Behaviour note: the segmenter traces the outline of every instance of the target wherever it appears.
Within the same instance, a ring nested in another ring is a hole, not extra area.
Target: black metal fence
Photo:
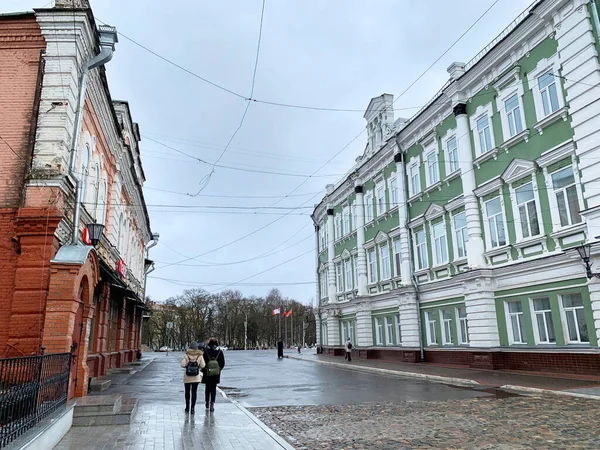
[[[41,356],[35,356],[0,359],[0,448],[5,446],[34,426],[58,408],[66,403],[68,394],[71,359],[71,353],[52,354],[44,355],[43,351]]]

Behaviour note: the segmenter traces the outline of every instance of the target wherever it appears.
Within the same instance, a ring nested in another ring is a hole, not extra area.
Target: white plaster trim
[[[534,162],[522,159],[514,159],[500,176],[505,183],[510,184],[516,181],[524,178],[531,175],[535,172],[536,168]]]
[[[543,134],[543,130],[550,125],[558,121],[562,118],[563,121],[567,121],[568,117],[568,107],[563,107],[552,113],[546,117],[537,122],[533,127],[541,136]]]
[[[454,179],[459,178],[461,175],[461,169],[459,168],[444,178],[443,183],[444,183],[448,186],[449,186],[449,182],[453,180]]]
[[[535,160],[536,164],[540,167],[547,167],[566,158],[567,157],[575,153],[575,146],[574,141],[570,139],[544,152],[540,157]]]
[[[438,205],[434,203],[432,203],[426,211],[424,216],[426,221],[431,221],[443,216],[445,212],[445,209],[441,206]]]
[[[561,78],[560,78],[560,61],[558,52],[549,58],[541,59],[533,70],[527,75],[529,89],[532,90],[536,115],[538,122],[542,121],[546,116],[544,115],[543,104],[537,78],[550,70],[555,75],[555,79],[559,109],[560,111],[564,106],[564,101]]]
[[[588,287],[587,283],[583,283],[585,284],[581,284],[571,285],[567,286],[558,288],[551,288],[543,289],[532,291],[527,291],[520,294],[512,294],[494,295],[494,299],[499,299],[512,298],[519,297],[519,295],[526,295],[528,296],[532,294],[544,293],[557,291],[564,290],[569,290],[582,287]]]
[[[492,120],[493,116],[493,109],[491,102],[486,105],[482,105],[478,106],[474,113],[469,117],[470,126],[473,134],[475,146],[475,153],[478,157],[476,161],[483,155],[482,150],[480,144],[478,132],[477,127],[477,121],[484,116],[488,116],[488,122],[490,133],[491,145],[492,149],[484,154],[487,154],[492,152],[496,146],[495,143],[494,132]]]
[[[496,191],[500,191],[503,184],[503,180],[499,175],[480,186],[474,190],[474,194],[478,197],[483,197],[487,195]]]
[[[464,197],[461,193],[461,195],[450,200],[444,205],[444,209],[448,212],[451,212],[459,208],[464,206]]]
[[[524,130],[512,137],[507,140],[501,144],[501,148],[507,153],[511,147],[513,147],[524,140],[527,144],[529,141],[530,129],[524,129]]]
[[[497,160],[499,149],[496,147],[485,153],[476,158],[473,162],[474,166],[475,165],[479,170],[482,164],[487,161],[492,159]]]

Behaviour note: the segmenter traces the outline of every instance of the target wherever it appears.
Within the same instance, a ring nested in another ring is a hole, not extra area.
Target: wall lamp
[[[600,273],[592,273],[592,263],[590,262],[591,252],[591,244],[585,244],[580,246],[576,247],[580,257],[582,260],[586,269],[586,275],[588,279],[595,277],[600,279]]]

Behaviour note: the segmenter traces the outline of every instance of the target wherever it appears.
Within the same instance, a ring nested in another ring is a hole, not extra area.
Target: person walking
[[[186,405],[185,412],[195,413],[195,406],[197,398],[197,393],[198,385],[202,379],[202,370],[205,366],[205,361],[203,355],[203,351],[199,349],[199,346],[197,342],[192,342],[190,345],[181,361],[181,367],[185,369],[184,377],[185,395],[185,401]]]
[[[208,341],[208,347],[205,351],[203,356],[205,364],[204,371],[204,375],[201,382],[205,384],[205,403],[206,409],[210,409],[211,412],[214,411],[214,407],[216,399],[216,390],[217,386],[220,382],[220,376],[221,372],[225,366],[225,359],[222,351],[218,347],[218,343],[217,339],[213,337]]]
[[[278,352],[278,359],[281,358],[285,357],[284,356],[283,352],[284,348],[283,342],[281,338],[280,337],[277,344]]]
[[[351,351],[353,347],[353,346],[349,337],[345,344],[345,359],[347,359],[350,363],[351,361]]]

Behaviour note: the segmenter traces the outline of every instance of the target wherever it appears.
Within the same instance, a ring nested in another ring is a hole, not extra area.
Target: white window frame
[[[358,287],[358,257],[357,255],[352,258],[353,274],[353,281],[354,279],[353,285],[354,287]]]
[[[503,139],[505,142],[527,129],[524,112],[523,99],[522,101],[523,93],[523,86],[522,81],[515,85],[514,79],[511,78],[511,80],[506,88],[499,91],[499,94],[496,99],[496,105],[500,115],[502,127]],[[509,119],[505,103],[515,95],[517,96],[520,121],[522,129],[511,135],[510,130]]]
[[[574,156],[572,159],[572,164],[561,168],[552,172],[548,172],[547,180],[549,188],[549,192],[548,194],[550,201],[554,227],[560,229],[569,227],[573,225],[582,223],[583,219],[580,212],[584,210],[583,197],[581,187],[581,183],[576,162]],[[563,192],[566,197],[566,187],[560,188],[555,190],[552,179],[553,175],[568,168],[572,169],[574,180],[574,185],[576,190],[578,201],[580,220],[579,222],[573,222],[569,209],[569,223],[566,225],[562,225],[560,218],[560,213],[556,194],[559,190]]]
[[[514,226],[516,234],[517,242],[541,236],[544,232],[543,221],[541,213],[540,203],[537,183],[535,173],[532,177],[531,181],[525,183],[515,188],[511,184],[509,187],[511,199],[514,221]],[[524,237],[522,227],[520,212],[520,207],[526,205],[531,202],[533,200],[535,207],[539,231],[536,235],[531,234],[531,225],[528,219],[528,224],[529,236]],[[532,184],[533,195],[533,199],[522,204],[518,204],[517,191],[529,184]]]
[[[387,209],[386,206],[386,189],[385,182],[381,181],[376,184],[375,190],[376,206],[376,213],[378,217],[385,213]]]
[[[402,333],[401,318],[400,314],[396,314],[394,317],[395,323],[395,327],[396,337],[395,344],[397,345],[401,345],[402,343]]]
[[[413,230],[413,240],[414,256],[415,266],[417,271],[422,270],[429,268],[428,254],[427,241],[427,234],[424,226],[419,230]],[[422,268],[419,264],[419,259],[418,257],[422,247],[424,252],[423,259],[424,265]],[[417,235],[422,232],[424,238],[422,243],[417,243]]]
[[[452,240],[454,252],[454,260],[459,260],[467,258],[468,229],[468,225],[466,215],[466,211],[462,211],[451,215]],[[458,229],[456,227],[456,217],[460,215],[464,215],[465,219],[465,226]],[[464,255],[460,255],[459,248],[459,234],[463,241],[463,245]]]
[[[444,145],[446,158],[446,176],[448,176],[459,170],[460,170],[460,162],[458,148],[458,140],[455,134],[453,134],[445,140]],[[455,161],[455,166],[453,169],[453,159],[451,158],[451,151],[449,145],[450,141],[454,141],[454,149],[452,153],[454,153],[456,157],[454,163]]]
[[[394,175],[388,179],[389,200],[390,202],[389,208],[390,210],[394,208],[399,206],[399,199],[398,182],[397,177]]]
[[[453,345],[452,338],[452,315],[451,310],[444,308],[439,310],[440,321],[442,336],[442,345]],[[449,318],[444,317],[444,311],[448,312]]]
[[[379,259],[381,276],[380,277],[381,280],[387,280],[391,278],[390,253],[390,249],[389,244],[390,243],[386,242],[379,245]]]
[[[439,266],[448,263],[449,257],[448,245],[446,223],[444,216],[441,221],[435,223],[431,223],[431,233],[433,240],[433,257],[435,266]],[[435,226],[441,225],[443,231],[443,235],[436,236],[435,231]],[[441,254],[442,246],[445,250],[445,258],[438,258]],[[438,242],[440,245],[440,255],[438,255]]]
[[[395,277],[399,277],[401,274],[402,257],[401,242],[400,238],[397,237],[392,240],[393,257],[394,273]]]
[[[90,146],[87,142],[82,148],[81,155],[81,161],[80,165],[81,169],[81,175],[80,173],[81,182],[80,201],[85,203],[87,194],[88,182],[92,153]]]
[[[535,297],[530,299],[530,308],[532,319],[532,325],[536,344],[552,345],[556,345],[556,333],[554,332],[550,299],[548,296],[541,296],[539,297]],[[539,310],[539,311],[535,309],[535,300],[542,300],[547,299],[550,305],[550,309],[544,310]],[[542,316],[542,320],[545,328],[546,340],[542,340],[540,334],[539,330],[538,315]],[[549,330],[551,330],[554,336],[554,342],[550,341],[549,336]],[[548,322],[547,313],[550,313],[551,326],[549,326]]]
[[[437,143],[435,140],[433,145],[426,149],[425,154],[424,163],[426,168],[425,172],[426,178],[426,187],[429,187],[439,182],[440,178],[439,163]],[[434,158],[430,162],[430,157]]]
[[[345,205],[342,210],[342,236],[344,236],[350,233],[351,229],[350,228],[350,210],[349,205]]]
[[[497,196],[485,201],[482,198],[482,211],[484,218],[484,225],[486,237],[486,243],[487,249],[491,249],[500,248],[508,244],[509,242],[508,230],[506,220],[506,215],[504,205],[503,195],[500,190]],[[491,234],[489,222],[489,218],[487,214],[487,204],[497,199],[501,200],[500,201],[501,209],[502,223],[504,227],[504,237],[505,241],[504,244],[500,244],[498,241],[498,245],[494,246],[492,244]]]
[[[336,283],[336,292],[339,293],[343,292],[344,290],[342,266],[342,262],[337,262],[336,264],[335,262]]]
[[[438,345],[436,331],[436,316],[434,311],[425,311],[426,327],[427,346],[434,346]]]
[[[335,240],[341,239],[343,235],[342,232],[342,223],[341,216],[339,213],[334,215],[335,233]]]
[[[536,116],[538,122],[555,113],[556,111],[549,114],[545,114],[543,104],[542,97],[538,82],[538,78],[551,70],[555,76],[556,87],[557,91],[558,107],[557,111],[560,111],[565,105],[564,97],[560,75],[560,63],[558,53],[549,58],[540,60],[535,68],[528,75],[528,85],[533,94]]]
[[[104,174],[102,176],[101,184],[100,207],[99,206],[100,211],[98,219],[97,218],[98,223],[105,225],[106,224],[106,220],[108,204],[108,183]]]
[[[507,330],[509,345],[522,345],[527,344],[527,339],[525,331],[525,321],[523,303],[519,300],[515,300],[511,301],[506,301],[505,304]],[[519,327],[519,334],[521,341],[516,341],[514,338],[514,332],[512,320],[513,316],[517,317],[517,323]],[[514,313],[510,312],[509,303],[517,303],[521,304],[521,311]],[[522,319],[521,322],[518,317],[520,315]]]
[[[377,283],[378,279],[377,266],[377,253],[375,247],[366,250],[367,256],[368,280],[368,284],[372,284]]]
[[[580,309],[584,311],[584,318],[585,316],[585,309],[583,301],[583,298],[580,293],[571,293],[569,294],[565,294],[559,295],[559,304],[561,316],[562,325],[565,341],[568,344],[582,344],[584,345],[589,344],[589,328],[588,331],[588,341],[581,341],[581,333],[577,318],[576,310]],[[564,307],[564,296],[569,295],[575,295],[580,295],[582,302],[582,306],[572,307]],[[574,322],[578,336],[578,340],[571,340],[569,336],[569,332],[567,319],[567,315],[570,311],[574,316]],[[586,325],[587,328],[587,322]]]
[[[323,344],[324,345],[328,345],[328,340],[329,342],[328,335],[328,326],[326,321],[323,321],[321,325],[322,330],[321,331],[322,336],[321,337]]]
[[[320,286],[320,290],[321,298],[326,298],[328,295],[328,288],[327,271],[325,270],[326,271],[321,271],[319,275]]]
[[[352,268],[352,260],[350,259],[345,259],[343,262],[344,277],[345,287],[345,291],[348,291],[353,289]]]
[[[365,204],[364,206],[365,210],[365,223],[368,223],[374,219],[373,210],[373,201],[374,197],[372,191],[370,191],[365,194],[364,198]]]
[[[382,318],[380,317],[375,317],[375,331],[376,345],[383,345],[383,327]]]
[[[421,192],[420,169],[420,163],[418,157],[416,158],[412,158],[409,163],[408,172],[408,177],[409,197],[413,197]]]
[[[389,316],[385,316],[384,318],[385,328],[385,341],[387,346],[395,345],[394,344],[394,322],[393,317]]]
[[[468,324],[468,318],[466,308],[465,306],[459,306],[455,308],[456,315],[457,333],[459,345],[469,345]],[[466,316],[461,317],[460,311],[464,310]],[[464,331],[466,339],[463,339],[463,323],[464,325]]]
[[[486,105],[481,105],[477,108],[475,112],[470,118],[470,124],[474,139],[476,157],[480,156],[491,151],[496,147],[494,135],[494,130],[492,118],[493,118],[493,107],[491,102]],[[490,136],[491,148],[483,152],[481,147],[478,129],[477,124],[478,120],[485,116],[489,117],[488,118],[488,125],[490,132]]]
[[[351,219],[350,230],[351,232],[357,229],[357,206],[356,201],[352,204],[351,209]]]

